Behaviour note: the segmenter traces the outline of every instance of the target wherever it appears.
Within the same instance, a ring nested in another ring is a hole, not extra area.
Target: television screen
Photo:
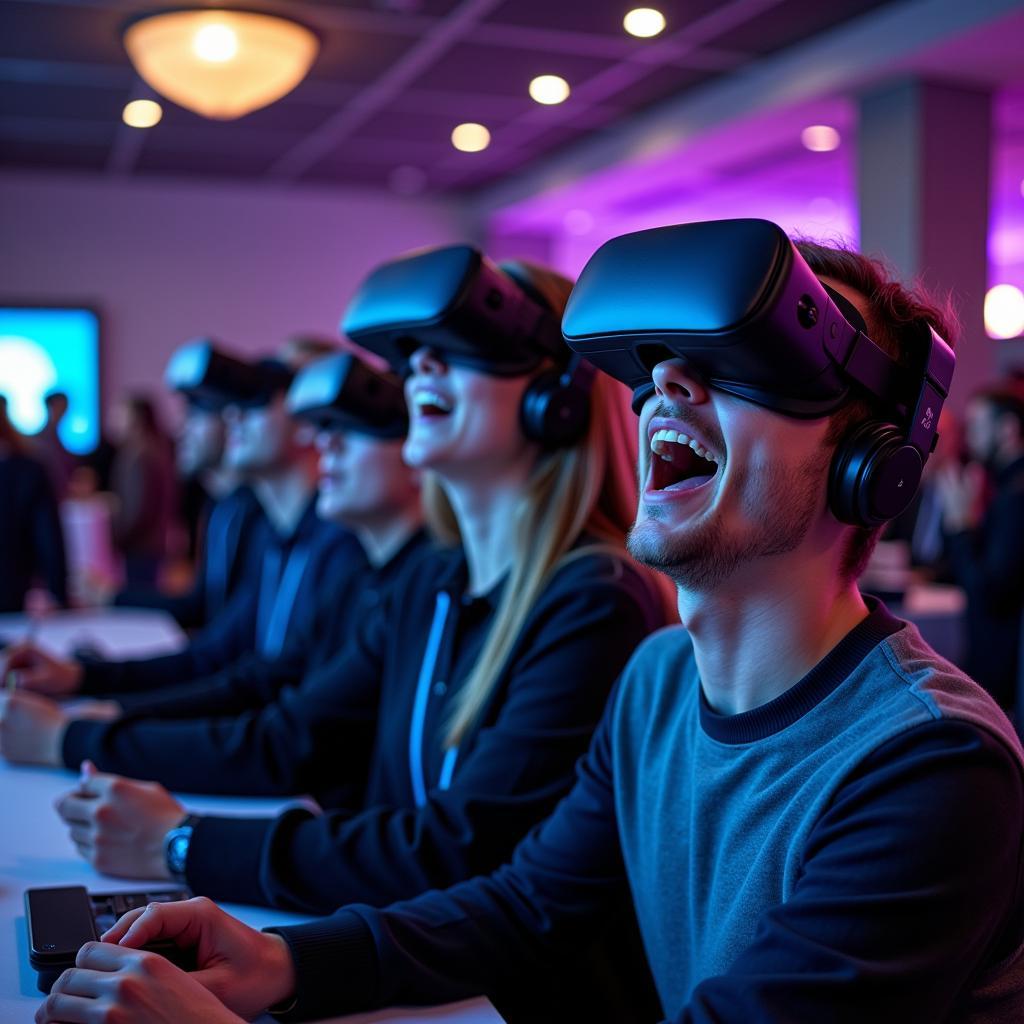
[[[99,441],[99,316],[89,308],[57,307],[0,307],[0,394],[6,397],[8,415],[15,428],[27,435],[39,433],[46,421],[45,397],[50,393],[63,392],[68,398],[68,412],[60,424],[59,435],[65,447],[73,453],[84,454],[93,450]]]

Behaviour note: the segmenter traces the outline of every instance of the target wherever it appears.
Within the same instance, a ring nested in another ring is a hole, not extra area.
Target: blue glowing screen
[[[99,319],[94,311],[82,308],[30,308],[0,307],[0,393],[7,398],[9,418],[18,430],[29,435],[38,433],[46,421],[45,396],[54,391],[62,391],[69,397],[69,408],[59,428],[60,439],[69,451],[80,455],[92,451],[99,441]]]

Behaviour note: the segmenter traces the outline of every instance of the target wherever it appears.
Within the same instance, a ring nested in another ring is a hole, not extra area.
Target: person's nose
[[[708,389],[698,373],[683,359],[677,357],[665,360],[657,364],[652,371],[652,378],[657,396],[670,403],[694,405],[702,404],[708,400]]]
[[[418,375],[438,375],[444,373],[447,367],[443,359],[436,349],[424,346],[414,350],[409,360],[409,365],[412,372]]]

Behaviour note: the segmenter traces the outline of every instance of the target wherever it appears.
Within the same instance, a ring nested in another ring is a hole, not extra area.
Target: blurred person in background
[[[67,495],[68,484],[77,464],[77,459],[64,445],[59,435],[59,428],[67,413],[69,406],[68,396],[62,391],[53,391],[46,395],[45,402],[47,413],[47,420],[40,432],[32,438],[32,453],[47,469],[56,498],[60,503]]]
[[[176,506],[176,489],[168,439],[159,426],[153,400],[140,394],[129,395],[121,407],[119,448],[113,464],[111,486],[117,501],[113,524],[115,544],[123,556],[127,586],[152,586],[156,584]]]
[[[193,393],[169,380],[169,385],[181,395],[185,407],[175,446],[176,467],[184,489],[189,481],[194,482],[202,500],[195,574],[191,587],[180,594],[166,594],[154,588],[125,588],[113,601],[117,605],[160,609],[169,612],[184,629],[198,629],[210,622],[228,603],[241,583],[248,560],[248,546],[257,534],[257,524],[263,517],[263,511],[252,489],[244,479],[244,471],[225,464],[226,429],[223,414],[228,396],[212,392]],[[176,354],[184,352],[190,346],[182,346]],[[204,341],[211,349],[215,350],[213,343]]]
[[[967,404],[965,419],[965,443],[971,462],[962,468],[948,462],[939,479],[945,529],[952,576],[967,594],[967,649],[964,670],[980,683],[1004,709],[1012,709],[1016,702],[1017,679],[1020,668],[1021,621],[1024,610],[1024,394],[1002,385],[978,391]],[[1018,731],[1022,726],[1018,707]]]
[[[67,602],[65,551],[56,498],[45,467],[27,453],[27,442],[14,428],[8,416],[6,399],[0,402],[0,538],[0,613],[19,612],[25,608],[25,600],[36,578],[40,580],[53,603],[63,607]]]

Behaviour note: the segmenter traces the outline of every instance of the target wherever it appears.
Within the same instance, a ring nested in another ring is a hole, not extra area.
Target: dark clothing
[[[660,602],[649,581],[622,557],[594,551],[570,557],[554,575],[532,609],[478,723],[456,748],[445,748],[444,739],[456,699],[478,657],[495,612],[501,588],[481,598],[469,598],[462,552],[440,552],[411,564],[339,657],[298,687],[284,688],[272,706],[234,718],[189,722],[80,723],[68,729],[63,750],[67,764],[89,755],[108,767],[108,756],[170,786],[194,790],[239,793],[318,793],[370,768],[362,806],[320,815],[294,809],[275,819],[202,818],[194,832],[187,867],[190,888],[219,899],[325,912],[355,898],[382,904],[497,867],[531,826],[550,811],[571,785],[573,765],[586,747],[614,680],[638,642],[663,621]]]
[[[118,500],[113,526],[115,543],[125,559],[126,579],[129,586],[149,586],[154,584],[160,561],[165,554],[168,535],[176,504],[174,472],[169,450],[161,438],[136,439],[128,441],[117,451],[112,472],[112,489]]]
[[[226,608],[179,652],[162,657],[121,661],[83,661],[82,693],[93,695],[116,695],[173,686],[213,674],[253,652],[273,660],[287,645],[289,636],[296,636],[311,618],[322,594],[329,591],[351,572],[363,569],[366,560],[360,545],[350,532],[316,518],[314,497],[290,537],[281,537],[266,518],[259,521],[250,546],[243,582]]]
[[[265,517],[261,506],[250,488],[243,485],[218,501],[210,503],[202,538],[194,583],[188,592],[177,595],[167,595],[151,589],[125,589],[115,597],[114,605],[150,608],[168,611],[184,629],[198,629],[208,624],[226,607],[237,591],[244,576],[246,566],[251,564],[247,549],[258,536],[259,524]]]
[[[10,454],[0,457],[0,612],[21,612],[24,607],[25,596],[37,577],[62,607],[67,604],[65,548],[57,503],[45,468],[36,460],[21,454]]]
[[[1019,458],[996,475],[993,498],[977,530],[956,533],[946,540],[954,576],[967,595],[967,652],[964,670],[988,691],[1003,708],[1010,708],[1014,704],[1020,661],[1021,625],[1024,612],[1024,458]]]
[[[433,544],[422,530],[408,539],[386,564],[378,567],[352,560],[350,571],[319,595],[319,602],[310,618],[302,623],[278,658],[266,660],[253,652],[222,671],[182,685],[137,693],[118,694],[117,700],[127,714],[119,722],[96,729],[93,722],[73,722],[69,727],[75,734],[65,742],[65,751],[73,760],[86,748],[92,753],[80,755],[99,758],[101,770],[124,774],[143,773],[152,778],[164,778],[164,771],[173,773],[166,782],[174,788],[193,789],[202,778],[215,787],[223,780],[210,781],[209,772],[220,772],[220,750],[205,755],[213,758],[210,764],[200,761],[198,773],[174,758],[174,750],[164,751],[164,744],[151,745],[147,732],[156,719],[196,719],[204,717],[236,715],[251,709],[262,709],[275,700],[285,686],[299,685],[331,668],[365,617],[373,615],[391,586],[407,572],[410,564],[433,553]],[[190,734],[199,741],[205,730],[200,726]],[[333,802],[325,791],[316,795],[326,804]],[[195,749],[189,740],[190,761]],[[170,752],[172,760],[168,765],[165,754]]]
[[[777,1022],[993,1024],[1024,1019],[1024,912],[1022,856],[1024,789],[1023,755],[1008,723],[981,690],[925,647],[914,627],[896,622],[879,606],[801,681],[778,698],[745,714],[717,715],[704,701],[691,646],[682,629],[666,630],[647,641],[629,664],[567,800],[520,844],[508,865],[491,875],[382,910],[354,905],[321,922],[272,929],[288,941],[297,973],[297,1003],[283,1017],[302,1020],[382,1005],[446,1001],[484,992],[497,999],[579,942],[628,884],[666,1016],[676,1024],[743,1024]]]

